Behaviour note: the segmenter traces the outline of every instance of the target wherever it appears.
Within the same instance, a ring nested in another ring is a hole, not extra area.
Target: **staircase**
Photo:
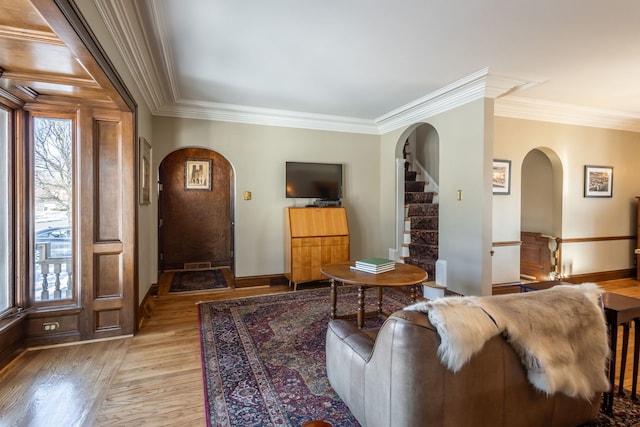
[[[438,257],[438,221],[439,205],[434,202],[435,192],[425,191],[425,181],[417,181],[417,171],[405,170],[405,221],[404,242],[402,250],[402,256],[404,263],[417,266],[427,271],[430,282],[435,280],[435,264]]]

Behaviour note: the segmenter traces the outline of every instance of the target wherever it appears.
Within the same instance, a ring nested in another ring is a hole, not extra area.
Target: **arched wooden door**
[[[169,154],[159,165],[159,175],[160,187],[158,209],[159,267],[160,271],[217,267],[230,267],[233,271],[233,223],[234,187],[233,170],[226,158],[214,151],[198,148],[185,148]]]

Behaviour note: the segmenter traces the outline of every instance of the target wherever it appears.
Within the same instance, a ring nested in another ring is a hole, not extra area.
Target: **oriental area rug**
[[[335,427],[360,425],[334,391],[326,378],[324,347],[329,316],[329,289],[321,288],[263,296],[204,303],[199,304],[200,328],[206,418],[208,426],[260,426],[301,426],[312,420],[325,420]],[[602,414],[587,427],[631,427],[640,422],[640,403],[616,396],[614,400],[614,419]],[[338,287],[338,314],[355,313],[357,306],[357,287]],[[410,304],[407,294],[386,288],[383,303],[385,310],[394,311]],[[375,309],[375,291],[367,292],[367,311]],[[383,322],[382,318],[367,318],[365,327],[377,327]]]
[[[175,272],[173,275],[172,282],[168,293],[191,292],[218,289],[225,289],[228,287],[222,270],[218,269],[213,270]]]
[[[335,427],[359,425],[346,406],[334,392],[327,380],[325,366],[325,343],[330,301],[328,287],[255,297],[200,304],[201,342],[207,418],[209,426],[300,426],[312,420],[325,420]],[[338,314],[355,313],[357,306],[357,287],[338,287]],[[397,310],[409,304],[409,297],[402,293],[385,289],[384,310]],[[368,290],[366,302],[366,311],[375,310],[375,290]],[[379,326],[383,319],[367,318],[365,327]]]

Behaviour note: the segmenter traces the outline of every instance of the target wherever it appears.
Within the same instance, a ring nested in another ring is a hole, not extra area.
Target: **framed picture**
[[[612,197],[613,177],[613,167],[605,166],[597,166],[585,165],[584,170],[584,197]]]
[[[185,190],[211,190],[211,159],[185,159],[184,180]]]
[[[152,148],[150,143],[144,138],[140,136],[139,141],[139,167],[138,171],[139,175],[138,177],[139,183],[139,203],[142,205],[151,204],[151,154]]]
[[[504,160],[494,159],[493,163],[492,182],[493,194],[500,195],[509,195],[510,193],[511,160]]]

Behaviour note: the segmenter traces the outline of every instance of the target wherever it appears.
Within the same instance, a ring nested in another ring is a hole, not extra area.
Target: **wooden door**
[[[106,111],[86,109],[80,109],[81,165],[79,176],[81,201],[80,205],[81,281],[81,297],[83,309],[80,314],[80,339],[97,339],[134,333],[135,328],[135,308],[137,301],[137,287],[135,269],[136,202],[135,161],[135,142],[133,134],[132,114],[111,110]]]
[[[159,224],[158,239],[160,271],[167,270],[227,266],[233,268],[233,171],[229,162],[220,154],[210,150],[195,148],[185,148],[172,153],[161,162],[159,170],[159,178],[161,185],[161,193],[159,199]],[[194,170],[198,170],[197,178],[194,178]]]

